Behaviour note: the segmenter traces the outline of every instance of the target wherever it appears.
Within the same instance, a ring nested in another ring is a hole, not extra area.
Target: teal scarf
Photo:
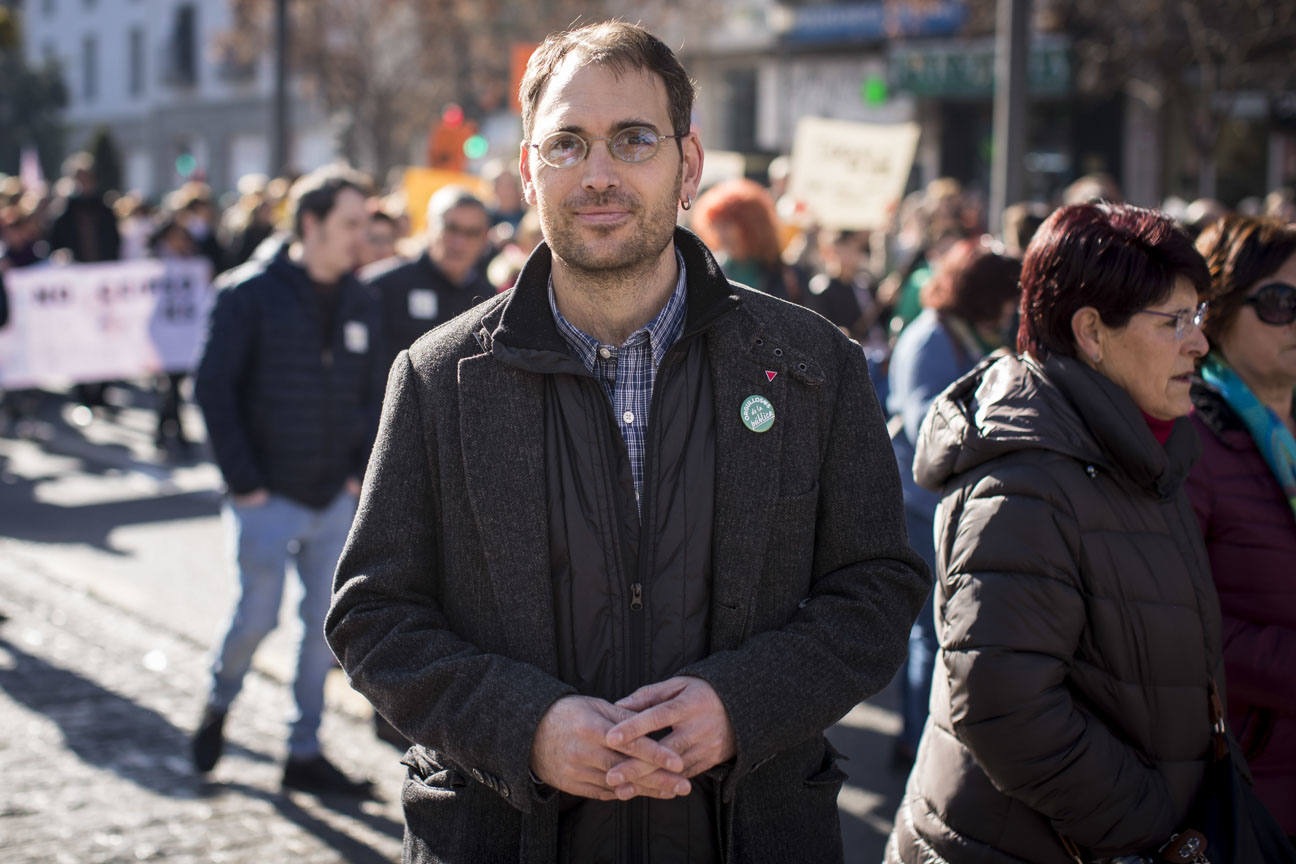
[[[1242,420],[1279,483],[1294,513],[1296,513],[1296,440],[1275,412],[1260,401],[1245,383],[1226,363],[1218,353],[1212,352],[1202,364],[1201,377],[1219,392],[1229,406]]]

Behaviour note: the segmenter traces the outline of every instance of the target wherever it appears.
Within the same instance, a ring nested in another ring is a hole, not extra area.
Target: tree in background
[[[1196,196],[1215,197],[1217,193],[1216,167],[1222,133],[1239,97],[1256,92],[1272,102],[1296,87],[1296,65],[1292,61],[1292,46],[1296,44],[1296,3],[1291,0],[1070,0],[1048,4],[1060,31],[1072,35],[1078,84],[1086,92],[1124,92],[1143,102],[1160,117],[1162,152],[1167,153],[1174,139],[1183,139],[1192,149],[1198,169]]]
[[[35,147],[40,155],[45,177],[58,177],[59,162],[63,149],[63,131],[59,116],[68,99],[62,77],[56,65],[48,64],[38,70],[28,67],[23,56],[19,19],[12,9],[0,5],[0,172],[14,174],[18,172],[21,152],[25,147]]]
[[[508,107],[512,95],[510,57],[513,44],[538,42],[549,32],[579,20],[605,16],[599,0],[542,0],[532,3],[477,0],[289,0],[291,69],[338,121],[342,148],[349,160],[367,166],[381,179],[392,166],[404,163],[417,144],[421,144],[446,104],[459,104],[470,120]],[[273,0],[230,0],[234,27],[216,45],[224,63],[244,66],[271,51]]]

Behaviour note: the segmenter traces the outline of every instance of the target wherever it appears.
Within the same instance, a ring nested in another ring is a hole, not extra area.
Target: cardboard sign
[[[883,229],[888,226],[902,196],[915,155],[919,134],[919,125],[911,123],[889,125],[867,124],[807,117],[799,121],[794,142],[789,190],[793,197],[806,203],[821,225],[831,228],[863,230]]]

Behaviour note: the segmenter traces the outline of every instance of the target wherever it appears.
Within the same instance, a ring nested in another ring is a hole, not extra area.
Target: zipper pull
[[[636,582],[631,584],[631,601],[630,606],[631,610],[637,611],[642,610],[643,606],[642,597],[642,587],[641,583]]]

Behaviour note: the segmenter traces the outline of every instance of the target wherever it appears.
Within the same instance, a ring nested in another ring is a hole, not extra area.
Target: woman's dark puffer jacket
[[[936,617],[940,646],[929,719],[887,849],[887,862],[1069,862],[1057,834],[1073,839],[1091,859],[1157,849],[1181,825],[1201,782],[1210,744],[1208,685],[1213,675],[1223,691],[1219,610],[1201,537],[1181,484],[1200,448],[1189,421],[1180,420],[1162,449],[1126,391],[1072,358],[1054,357],[1042,365],[1012,356],[986,360],[938,398],[922,427],[914,470],[919,483],[944,492],[937,516]]]

